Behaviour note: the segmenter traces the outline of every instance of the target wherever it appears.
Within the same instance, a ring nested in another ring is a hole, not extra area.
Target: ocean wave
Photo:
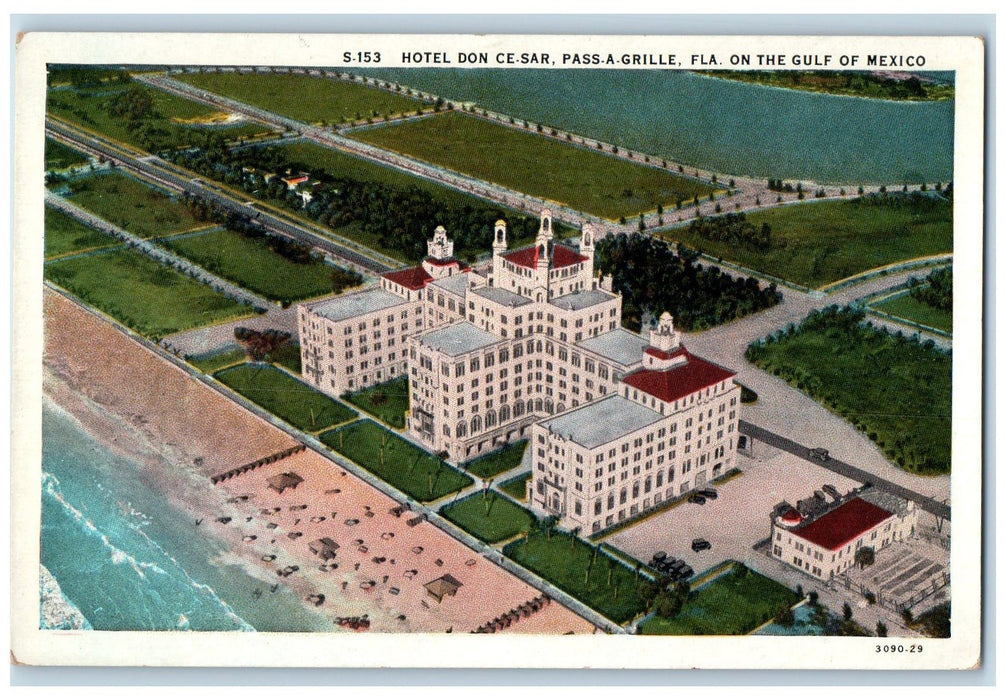
[[[135,531],[140,535],[155,549],[164,557],[173,564],[176,569],[181,573],[184,580],[189,586],[204,593],[221,608],[227,617],[238,626],[239,631],[247,631],[252,632],[257,631],[235,612],[231,606],[217,594],[215,590],[210,586],[193,579],[184,567],[158,543],[147,535],[142,529],[137,528]],[[185,620],[187,630],[188,618],[182,615]]]
[[[42,471],[43,491],[59,504],[67,514],[85,530],[89,535],[99,539],[110,554],[110,561],[117,565],[125,563],[129,564],[141,579],[145,579],[148,571],[162,575],[168,575],[166,571],[155,563],[138,560],[132,555],[119,548],[112,543],[107,534],[103,532],[79,509],[69,502],[59,488],[59,479],[48,472]]]
[[[40,565],[40,629],[55,630],[92,630],[93,627],[77,606],[65,596],[57,581],[45,566]]]
[[[100,530],[81,510],[68,501],[60,489],[59,479],[53,474],[43,471],[42,476],[44,493],[51,497],[88,535],[98,539],[109,552],[109,561],[116,565],[129,564],[141,580],[145,580],[148,573],[156,574],[177,581],[199,593],[212,604],[216,606],[229,621],[240,631],[255,632],[255,628],[245,620],[210,586],[194,579],[175,557],[170,554],[142,529],[149,521],[149,517],[130,507],[130,515],[141,515],[145,520],[141,524],[131,523],[130,529],[145,540],[152,550],[164,558],[178,574],[175,575],[156,563],[139,559],[112,543],[108,535]],[[184,628],[188,628],[188,617]]]

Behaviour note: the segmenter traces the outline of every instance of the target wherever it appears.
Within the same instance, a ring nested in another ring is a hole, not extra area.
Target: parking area
[[[797,500],[809,497],[827,483],[844,493],[861,485],[857,482],[784,452],[765,450],[758,458],[738,457],[738,465],[744,474],[725,483],[715,486],[719,498],[708,500],[702,505],[685,502],[664,512],[650,517],[605,539],[610,544],[644,562],[648,562],[656,551],[665,551],[668,555],[684,559],[698,574],[727,559],[745,562],[753,561],[760,556],[752,550],[753,545],[770,535],[770,514],[774,506],[785,499],[794,505]],[[696,553],[691,549],[694,538],[705,538],[712,548]]]

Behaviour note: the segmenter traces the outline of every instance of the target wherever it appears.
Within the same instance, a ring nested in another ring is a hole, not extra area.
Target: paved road
[[[187,192],[218,203],[230,210],[251,216],[270,231],[305,243],[329,255],[371,272],[379,274],[401,266],[395,261],[370,251],[355,250],[332,240],[332,234],[313,230],[304,224],[262,209],[245,206],[244,199],[235,196],[216,186],[207,184],[182,172],[176,167],[148,154],[129,151],[114,143],[48,116],[46,123],[46,134],[59,141],[84,151],[113,161],[125,170],[139,174],[175,192]]]
[[[742,420],[739,423],[739,432],[753,439],[783,450],[836,473],[863,483],[871,483],[877,488],[915,502],[923,509],[940,518],[950,519],[950,505],[906,488],[835,458],[829,458],[824,461],[813,458],[808,447]]]
[[[684,335],[684,345],[697,354],[737,372],[737,380],[760,395],[756,403],[742,406],[741,416],[750,423],[775,433],[829,449],[833,457],[858,465],[873,476],[940,500],[950,497],[950,476],[926,477],[910,473],[891,464],[875,444],[846,420],[830,411],[780,378],[764,371],[747,362],[745,352],[749,344],[793,323],[798,324],[813,310],[833,304],[845,305],[863,297],[905,284],[910,276],[920,274],[917,269],[869,279],[826,296],[813,295],[787,288],[780,289],[784,299],[776,306],[706,331]]]

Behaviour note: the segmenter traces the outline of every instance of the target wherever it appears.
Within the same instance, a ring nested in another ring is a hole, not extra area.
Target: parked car
[[[708,499],[714,499],[718,498],[718,493],[715,488],[705,488],[698,491],[699,494]]]
[[[697,538],[693,540],[691,547],[693,551],[698,552],[706,550],[711,549],[712,545],[709,541],[703,538]]]
[[[706,498],[702,495],[698,493],[694,493],[689,496],[688,501],[691,503],[702,505],[706,502]]]
[[[684,568],[679,571],[677,580],[685,580],[692,577],[694,575],[694,571],[691,567],[686,565]]]
[[[811,457],[820,461],[825,462],[829,461],[830,457],[827,449],[819,447],[817,447],[810,450]]]

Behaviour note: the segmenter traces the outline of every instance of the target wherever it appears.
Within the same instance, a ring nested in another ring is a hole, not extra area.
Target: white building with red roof
[[[529,439],[533,475],[528,487],[530,505],[537,513],[558,515],[562,526],[592,533],[621,522],[701,485],[734,467],[740,389],[732,380],[735,373],[688,353],[666,312],[647,338],[621,328],[621,295],[612,291],[611,278],[599,279],[594,274],[595,229],[585,224],[578,249],[554,241],[552,213],[543,210],[535,244],[509,251],[504,221],[495,222],[492,261],[480,272],[457,260],[443,227],[437,229],[421,265],[383,274],[380,287],[300,308],[301,349],[304,379],[336,397],[408,373],[410,397],[407,431],[432,452],[446,452],[452,461],[463,462],[520,439]]]
[[[827,581],[856,565],[856,555],[862,548],[871,548],[875,553],[895,542],[904,540],[912,535],[918,520],[918,510],[914,503],[891,494],[868,487],[840,496],[831,489],[832,499],[821,493],[795,507],[785,504],[777,508],[772,520],[771,541],[771,556],[817,579]]]

